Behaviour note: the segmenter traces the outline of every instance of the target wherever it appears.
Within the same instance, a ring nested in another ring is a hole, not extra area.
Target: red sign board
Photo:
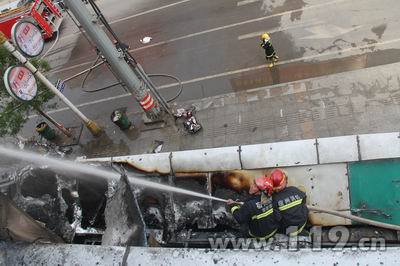
[[[44,46],[44,42],[41,31],[37,26],[30,22],[21,20],[14,25],[12,29],[12,38],[14,43],[25,56],[32,57],[38,56],[43,50]]]
[[[12,66],[14,67],[9,67],[6,71],[4,75],[4,80],[5,86],[10,95],[14,98],[21,101],[30,101],[36,96],[37,92],[37,85],[36,80],[33,74],[30,70],[25,67],[21,66]]]

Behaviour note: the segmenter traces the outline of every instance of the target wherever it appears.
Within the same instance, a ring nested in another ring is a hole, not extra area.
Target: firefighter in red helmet
[[[273,185],[273,190],[274,192],[278,192],[284,189],[287,185],[287,173],[280,169],[276,169],[271,172],[270,177],[271,180]]]
[[[229,199],[227,203],[230,211],[237,222],[241,225],[246,237],[253,237],[261,239],[268,239],[275,235],[278,229],[278,225],[276,222],[271,195],[273,191],[273,186],[271,180],[266,176],[262,176],[257,178],[251,183],[249,193],[253,197],[246,201],[241,205]]]
[[[301,234],[305,234],[305,228],[308,218],[308,214],[309,212],[306,203],[306,194],[296,187],[291,186],[287,186],[287,175],[282,169],[276,169],[269,175],[273,188],[272,198],[273,206],[280,228],[280,232],[288,234],[290,236],[295,236]]]

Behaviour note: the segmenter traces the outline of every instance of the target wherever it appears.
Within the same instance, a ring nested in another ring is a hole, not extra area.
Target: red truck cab
[[[21,19],[25,19],[30,21],[37,25],[42,31],[44,39],[48,39],[52,37],[55,32],[58,31],[62,22],[63,18],[61,11],[53,4],[51,0],[18,0],[13,2],[1,5],[0,6],[0,30],[9,38],[11,38],[11,30],[14,24]]]

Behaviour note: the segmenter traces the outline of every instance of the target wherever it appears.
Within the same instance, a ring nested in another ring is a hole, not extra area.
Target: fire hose
[[[320,212],[325,213],[336,216],[349,219],[354,221],[373,226],[387,229],[391,230],[400,231],[400,226],[381,222],[376,221],[360,217],[350,214],[343,213],[338,211],[331,210],[323,208],[307,205],[307,208],[311,211],[316,212]],[[241,205],[244,203],[242,202],[235,201],[233,202]],[[226,200],[223,201],[227,202]]]
[[[345,218],[358,222],[369,225],[392,230],[400,231],[400,226],[376,221],[364,218],[349,214],[347,214],[337,211],[322,208],[308,205],[307,206],[310,211],[317,212],[321,212],[329,214],[336,216]]]

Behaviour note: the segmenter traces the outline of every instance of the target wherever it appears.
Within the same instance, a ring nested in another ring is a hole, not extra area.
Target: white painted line
[[[277,32],[279,32],[294,29],[305,27],[314,26],[324,24],[321,22],[313,22],[315,23],[302,24],[298,24],[286,27],[277,27],[271,30],[268,30],[267,32],[270,34]],[[255,32],[238,36],[238,40],[248,39],[251,38],[260,37],[261,35],[262,34],[266,32],[266,31],[257,31],[259,32]]]
[[[238,40],[240,40],[252,38],[259,37],[264,33],[266,32],[265,30],[263,31],[255,32],[251,33],[238,36]],[[274,29],[275,30],[269,30],[268,33],[273,33],[278,31]]]
[[[284,15],[288,15],[294,12],[296,12],[313,9],[329,5],[336,4],[339,2],[349,1],[347,0],[336,0],[322,4],[319,4],[298,9],[292,10],[287,11],[271,15],[254,19],[244,21],[223,26],[210,29],[187,35],[156,43],[142,47],[130,50],[132,52],[133,52],[157,46],[166,44],[180,40],[181,40],[218,31],[231,28],[248,24],[265,20],[276,17],[279,17]]]
[[[153,44],[130,50],[130,52],[134,52],[154,47],[171,43],[173,42],[190,38],[218,31],[231,28],[248,24],[265,20],[272,18],[290,14],[293,12],[295,12],[313,9],[339,3],[340,2],[344,2],[349,0],[335,0],[330,2],[324,3],[293,10],[283,12],[268,16],[258,18],[244,21],[223,26],[210,29],[174,38],[164,41],[158,42]],[[65,70],[70,70],[74,68],[92,64],[92,61],[68,67],[67,68],[54,71],[50,71],[50,73],[57,73],[61,72]]]
[[[93,101],[80,104],[76,105],[77,108],[83,107],[99,103],[106,102],[122,98],[129,96],[132,96],[133,98],[132,94],[128,93],[126,94],[124,94],[116,96],[109,97]],[[56,110],[52,110],[46,111],[47,114],[51,114],[66,111],[71,109],[68,107],[64,107]],[[37,116],[39,115],[31,115],[27,117],[30,118],[32,118]]]
[[[184,0],[177,2],[163,6],[153,9],[149,10],[139,13],[126,17],[122,18],[109,22],[109,24],[114,24],[123,21],[128,20],[133,18],[151,13],[158,11],[175,6],[181,4],[191,1],[192,0]],[[75,32],[75,33],[64,36],[59,39],[64,39],[69,38],[76,35],[82,33],[80,32]]]
[[[50,74],[54,74],[59,73],[65,71],[71,70],[77,68],[82,67],[84,66],[93,64],[93,61],[96,61],[94,60],[90,62],[86,62],[78,64],[68,67],[67,67],[60,69],[48,72]]]
[[[315,39],[335,38],[353,31],[356,31],[362,27],[362,25],[357,26],[348,28],[343,28],[336,25],[328,24],[324,24],[326,25],[319,25],[314,27],[310,27],[306,29],[307,31],[311,33],[311,35],[300,38],[300,40]]]
[[[280,109],[280,116],[282,119],[283,115],[283,109]]]
[[[304,57],[287,60],[276,63],[276,65],[288,64],[303,61],[319,58],[332,55],[343,54],[350,51],[366,49],[373,47],[380,46],[393,43],[400,42],[400,38],[387,41],[370,44],[365,45],[356,47],[353,47],[337,51],[333,51],[321,54],[312,55]],[[213,75],[198,78],[182,82],[183,85],[197,82],[216,78],[233,75],[260,69],[266,68],[268,64],[265,64],[257,66],[236,70],[230,71]],[[158,87],[162,89],[179,85],[179,83],[172,83],[174,84],[169,84]]]
[[[400,42],[400,38],[371,44],[369,44],[357,47],[353,47],[337,51],[333,51],[321,54],[312,55],[304,57],[281,61],[276,64],[277,65],[287,64],[304,61],[323,57],[328,56],[341,54],[342,55],[348,52],[359,50],[367,49],[372,47],[376,47],[393,43]],[[228,76],[261,69],[267,69],[267,64],[251,67],[230,71],[225,72],[207,76],[197,78],[185,81],[182,81],[182,85],[194,83],[201,81]],[[132,94],[123,94],[121,95],[115,96],[93,101],[77,105],[78,108],[104,102],[126,97]],[[179,85],[179,83],[171,83],[158,87],[159,90],[168,88],[173,87]],[[68,110],[68,108],[62,108],[55,110],[49,111],[49,113],[55,113],[63,111]],[[33,115],[28,118],[36,117],[36,115]],[[286,83],[277,84],[280,86]],[[293,81],[287,83],[288,84],[293,83]]]
[[[259,0],[242,0],[244,1],[239,1],[237,4],[237,6],[241,6],[257,2],[261,1]]]
[[[184,0],[182,1],[176,2],[174,3],[159,7],[160,8],[154,8],[156,9],[149,10],[136,14],[123,18],[112,21],[108,24],[113,24],[127,20],[140,16],[144,15],[158,11],[175,6],[181,4],[191,1],[192,0]]]

